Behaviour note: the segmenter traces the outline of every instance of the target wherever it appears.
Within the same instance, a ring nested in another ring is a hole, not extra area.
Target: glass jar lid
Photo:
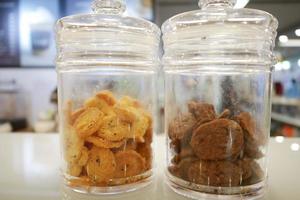
[[[92,6],[93,14],[85,14],[69,16],[59,19],[56,25],[56,36],[58,51],[57,63],[60,63],[69,61],[69,64],[75,64],[74,59],[78,63],[79,58],[82,58],[82,61],[87,62],[126,62],[126,58],[131,64],[133,59],[139,61],[158,62],[158,53],[160,38],[160,30],[156,25],[144,19],[127,16],[124,15],[126,8],[123,0],[94,0]]]
[[[276,31],[278,24],[277,19],[267,12],[253,9],[233,9],[237,0],[200,0],[199,3],[200,10],[192,11],[179,14],[167,20],[162,27],[165,54],[163,60],[169,64],[188,63],[225,63],[234,64],[244,63],[253,64],[269,64],[274,62],[273,49],[275,45]]]

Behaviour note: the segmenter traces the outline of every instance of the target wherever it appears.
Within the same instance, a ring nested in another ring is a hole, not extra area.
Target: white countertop
[[[161,200],[165,199],[172,200],[182,200],[187,199],[172,192],[163,182],[164,176],[163,176],[165,160],[165,153],[164,138],[161,136],[157,137],[156,159],[157,163],[155,181],[149,186],[138,191],[120,195],[108,196],[88,196],[72,192],[65,188],[61,187],[59,173],[59,143],[57,134],[0,134],[0,200],[60,200],[87,199],[91,200],[96,199],[103,199],[108,200],[112,199],[133,200]],[[300,200],[300,148],[299,150],[300,138],[293,139],[273,138],[270,143],[269,182],[268,192],[265,198],[267,200]]]

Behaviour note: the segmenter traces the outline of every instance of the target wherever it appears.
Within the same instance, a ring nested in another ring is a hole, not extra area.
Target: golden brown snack
[[[103,148],[117,148],[122,146],[123,144],[124,146],[125,140],[117,141],[110,141],[100,137],[96,136],[90,136],[85,139],[86,141],[91,143],[98,147]]]
[[[152,146],[151,148],[150,144],[146,143],[141,143],[139,144],[138,145],[136,150],[145,160],[145,164],[146,170],[147,170],[151,169],[152,165]]]
[[[135,151],[131,150],[126,150],[128,151],[122,151],[118,152],[115,154],[116,162],[116,168],[114,176],[116,178],[122,178],[129,177],[141,174],[144,170],[145,172],[145,160],[140,154]]]
[[[109,181],[109,179],[113,178],[116,168],[116,162],[114,154],[108,149],[94,147],[90,150],[89,155],[89,159],[86,166],[87,173],[89,178],[93,181],[100,183]]]
[[[89,136],[98,131],[99,128],[102,123],[103,114],[99,109],[94,107],[89,107],[91,108],[87,108],[83,113],[81,113],[74,123],[74,126],[79,136],[84,138]]]
[[[128,96],[124,96],[119,100],[119,104],[123,106],[127,106],[131,107],[140,108],[141,106],[140,102],[138,100]]]
[[[80,108],[71,113],[70,118],[70,124],[73,125],[76,120],[85,110],[85,108]]]
[[[96,97],[100,98],[98,99],[103,99],[109,106],[113,106],[115,105],[117,101],[114,96],[113,93],[107,90],[104,90],[96,94]]]
[[[232,158],[236,157],[241,152],[244,143],[243,132],[239,124],[232,120],[224,119],[217,119],[207,123],[206,123],[194,130],[192,138],[190,143],[193,150],[195,154],[199,158],[205,160],[220,160]]]
[[[82,177],[77,177],[79,178],[69,180],[67,184],[71,187],[86,186],[93,186],[94,184],[94,183],[89,177],[85,176],[80,176]]]
[[[199,161],[193,163],[188,170],[188,177],[191,182],[203,185],[214,186],[218,186],[227,187],[236,186],[240,185],[241,169],[235,164],[231,162],[225,161]]]
[[[72,176],[77,177],[81,174],[82,170],[82,166],[81,166],[76,163],[68,163],[67,172],[68,174]]]
[[[89,98],[84,104],[84,107],[87,108],[98,108],[100,111],[104,113],[104,115],[109,115],[112,111],[113,113],[112,106],[107,103],[106,100],[98,98],[99,97],[93,97]]]
[[[75,129],[71,126],[67,125],[67,129],[66,127],[63,133],[64,151],[64,156],[65,160],[69,163],[73,163],[77,162],[80,158],[81,156],[81,152],[84,145],[84,141],[80,138]]]
[[[88,158],[89,154],[88,156],[89,153],[87,148],[85,147],[83,147],[81,151],[81,155],[78,161],[77,160],[78,165],[82,166],[86,165],[87,162],[89,157]]]
[[[111,114],[104,117],[103,120],[102,124],[97,134],[101,137],[107,140],[112,141],[120,141],[122,140],[129,135],[132,130],[130,124],[120,120],[116,114]]]

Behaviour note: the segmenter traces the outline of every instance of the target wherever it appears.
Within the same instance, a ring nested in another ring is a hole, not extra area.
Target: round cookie
[[[136,150],[145,160],[145,162],[146,170],[147,170],[151,169],[152,165],[152,149],[150,145],[151,144],[145,143],[139,143]]]
[[[86,140],[86,141],[91,143],[98,147],[103,148],[117,148],[122,146],[125,142],[125,140],[115,141],[110,141],[100,137],[94,136],[90,136],[84,140]]]
[[[85,111],[80,114],[77,118],[74,123],[74,126],[76,130],[80,137],[87,137],[91,135],[96,132],[99,128],[102,122],[103,114],[98,108],[94,107],[89,107],[91,108],[86,108]]]
[[[243,112],[236,116],[235,119],[240,125],[243,128],[246,140],[256,144],[258,145],[256,146],[263,145],[266,143],[266,137],[262,132],[257,125],[257,124],[251,115],[247,112]]]
[[[180,140],[184,138],[187,134],[191,133],[197,121],[196,121],[195,117],[191,114],[179,114],[175,119],[170,122],[169,126],[168,135],[169,133],[169,138],[173,140],[178,139]]]
[[[197,184],[220,187],[218,186],[227,187],[236,186],[240,185],[241,170],[238,166],[231,162],[225,161],[200,161],[196,162],[193,162],[188,170],[188,177],[189,181],[190,181]]]
[[[84,140],[81,138],[79,136],[76,131],[72,126],[68,125],[67,124],[67,129],[66,127],[63,134],[64,150],[63,154],[66,161],[70,163],[74,163],[78,161],[80,158],[82,153],[82,149],[84,146]]]
[[[226,119],[217,119],[207,123],[206,123],[194,130],[190,143],[193,150],[196,156],[201,159],[206,160],[221,160],[233,158],[237,156],[241,151],[244,143],[243,132],[239,124],[234,121]]]
[[[116,164],[116,168],[114,176],[116,178],[121,178],[130,177],[141,174],[145,169],[145,160],[140,154],[133,150],[125,150],[127,151],[122,151],[118,152],[115,154]]]
[[[103,118],[103,121],[101,126],[99,130],[98,131],[98,136],[100,136],[100,137],[110,141],[118,141],[122,140],[130,133],[131,129],[130,124],[124,122],[120,120],[116,114],[109,114]]]
[[[191,113],[195,116],[198,122],[199,123],[203,123],[209,121],[210,121],[216,118],[216,114],[214,108],[214,106],[210,104],[199,102],[192,101],[188,103],[188,108],[190,112]]]
[[[90,179],[99,183],[104,182],[106,182],[113,177],[116,167],[116,163],[114,154],[108,149],[94,147],[90,150],[89,155],[89,159],[87,163],[86,168],[88,176]]]

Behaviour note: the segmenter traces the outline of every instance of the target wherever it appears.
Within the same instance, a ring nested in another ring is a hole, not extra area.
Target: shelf
[[[278,113],[272,112],[271,117],[274,120],[284,123],[292,125],[298,127],[300,127],[300,119],[298,118],[296,118],[288,116]]]
[[[300,99],[294,98],[278,97],[273,97],[272,100],[272,104],[277,105],[295,106],[299,106],[300,108]]]

